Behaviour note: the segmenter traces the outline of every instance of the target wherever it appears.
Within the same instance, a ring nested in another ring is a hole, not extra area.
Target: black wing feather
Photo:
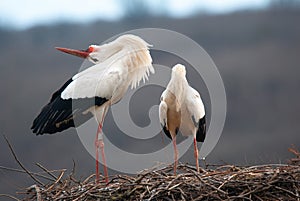
[[[196,135],[196,141],[199,142],[204,142],[206,135],[206,123],[205,114],[199,121],[198,125],[198,129]]]
[[[69,99],[66,100],[61,98],[61,94],[68,85],[72,82],[72,77],[58,90],[53,94],[51,98],[49,103],[44,107],[40,113],[35,119],[31,128],[36,135],[41,135],[47,133],[51,134],[53,133],[60,132],[67,129],[71,127],[75,127],[75,122],[77,126],[78,126],[89,120],[92,116],[91,112],[85,113],[89,108],[95,106],[100,106],[109,100],[105,99],[107,98],[97,97],[91,98]]]
[[[163,130],[165,134],[166,134],[168,138],[172,139],[172,137],[169,130],[167,128],[166,123],[163,127]],[[176,128],[175,133],[177,135],[179,131],[179,128]]]
[[[169,131],[166,126],[166,123],[163,127],[163,130],[165,134],[166,134],[168,138],[172,139],[171,135]]]

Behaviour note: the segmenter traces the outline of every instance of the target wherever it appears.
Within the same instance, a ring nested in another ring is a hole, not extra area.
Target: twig
[[[46,168],[40,164],[38,163],[35,164],[43,170],[49,175],[56,180],[54,181],[56,182],[58,178]],[[63,169],[62,172],[66,171],[66,169]],[[60,179],[58,182],[61,183]]]
[[[220,189],[219,189],[216,187],[204,181],[195,171],[190,171],[193,173],[194,173],[195,176],[203,183],[208,186],[221,193],[227,195],[227,193]]]
[[[62,177],[64,173],[64,172],[63,170],[57,179],[46,191],[48,191],[53,188],[54,185],[58,183],[62,183],[60,180]]]
[[[19,169],[11,168],[3,166],[0,166],[0,169],[6,170],[10,171],[23,173],[27,173],[26,171]],[[46,176],[39,173],[30,172],[31,174],[45,179],[49,180],[54,182],[55,180],[51,178]]]
[[[288,193],[297,198],[300,198],[300,196],[295,194],[292,192],[286,189],[282,188],[278,186],[275,186],[276,189],[287,192]]]
[[[42,201],[41,191],[40,187],[36,185],[33,185],[29,187],[28,190],[29,192],[31,189],[35,189],[37,200],[38,201]]]
[[[75,174],[75,172],[76,164],[74,160],[75,159],[72,159],[73,165],[72,170],[70,176],[76,175]]]
[[[11,144],[9,142],[5,135],[3,135],[9,147],[9,148],[15,159],[19,165],[32,179],[39,184],[43,186],[44,186],[44,184],[36,178],[28,171],[18,159],[13,149]]]
[[[21,200],[13,196],[6,194],[0,194],[0,197],[7,197],[17,201],[21,201]]]

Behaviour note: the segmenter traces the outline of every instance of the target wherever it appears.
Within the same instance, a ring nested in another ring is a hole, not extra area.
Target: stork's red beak
[[[57,50],[73,55],[79,57],[83,58],[87,58],[90,53],[93,52],[93,48],[89,47],[88,49],[84,50],[79,50],[64,48],[60,47],[56,47]]]

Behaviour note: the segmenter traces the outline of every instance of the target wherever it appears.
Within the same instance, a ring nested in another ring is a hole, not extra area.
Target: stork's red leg
[[[98,126],[95,142],[96,152],[96,181],[98,184],[99,180],[99,147],[101,151],[101,156],[102,156],[105,179],[105,182],[108,183],[108,173],[107,168],[105,155],[104,148],[103,136],[102,127],[105,115],[107,111],[107,109],[105,106],[101,121]]]
[[[96,148],[96,181],[98,184],[99,180],[99,147],[100,149],[103,162],[104,173],[105,177],[105,182],[108,183],[108,173],[107,168],[105,155],[104,148],[103,136],[102,127],[102,123],[99,123],[98,129],[97,132],[96,140],[95,144]]]
[[[99,183],[99,137],[101,136],[99,136],[102,131],[102,125],[99,123],[96,135],[95,144],[96,160],[96,182]]]
[[[176,137],[177,136],[173,137],[172,142],[173,142],[174,152],[174,175],[176,175],[177,166],[178,160],[178,152],[176,142]]]
[[[104,171],[105,179],[106,184],[108,184],[108,173],[106,161],[104,149],[104,144],[102,140],[102,143],[100,143],[101,154],[103,162],[103,167]]]
[[[196,162],[196,167],[198,173],[199,171],[199,166],[198,155],[198,151],[196,138],[194,138],[194,155]]]

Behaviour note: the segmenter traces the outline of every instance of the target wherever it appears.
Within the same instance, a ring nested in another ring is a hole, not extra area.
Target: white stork
[[[172,139],[174,150],[174,174],[176,174],[177,165],[178,159],[178,151],[176,145],[176,136],[179,130],[184,136],[193,135],[194,139],[194,154],[196,161],[196,167],[198,172],[199,170],[198,155],[197,142],[204,142],[206,134],[205,113],[204,105],[198,92],[189,85],[186,78],[186,70],[184,66],[180,64],[176,64],[172,69],[171,79],[167,86],[166,90],[162,93],[161,98],[161,102],[159,106],[159,114],[160,122],[163,128],[164,132],[168,137]]]
[[[89,59],[94,65],[75,75],[71,78],[58,90],[53,94],[49,102],[35,119],[31,128],[37,135],[56,133],[82,124],[94,116],[99,123],[95,141],[96,153],[96,181],[99,182],[99,172],[98,168],[99,156],[99,147],[102,155],[106,184],[108,181],[108,176],[106,162],[105,158],[102,128],[104,119],[108,110],[109,106],[118,102],[124,95],[131,84],[132,89],[138,85],[141,80],[147,80],[150,73],[154,73],[154,69],[152,65],[152,60],[149,50],[149,44],[139,37],[134,35],[124,35],[111,42],[100,46],[96,45],[92,45],[86,50],[76,50],[64,48],[56,48],[59,50],[80,57]]]

